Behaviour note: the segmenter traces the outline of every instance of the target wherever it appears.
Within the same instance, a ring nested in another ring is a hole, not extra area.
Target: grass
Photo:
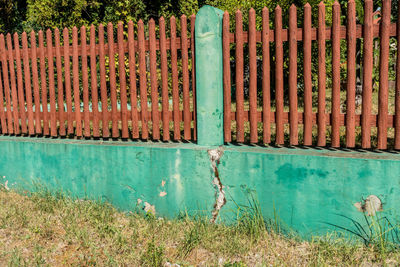
[[[195,216],[190,218],[184,214],[173,220],[158,218],[138,212],[123,213],[106,203],[95,201],[74,199],[63,194],[51,194],[45,190],[39,193],[25,194],[3,189],[0,192],[0,266],[66,266],[164,266],[168,263],[184,266],[262,266],[266,265],[281,266],[367,265],[373,264],[384,265],[394,265],[400,261],[400,251],[393,249],[383,250],[372,244],[366,247],[362,242],[350,241],[334,234],[312,239],[308,242],[281,234],[276,226],[260,217],[260,212],[255,199],[249,199],[249,207],[238,208],[238,221],[231,225],[213,224],[204,216]]]

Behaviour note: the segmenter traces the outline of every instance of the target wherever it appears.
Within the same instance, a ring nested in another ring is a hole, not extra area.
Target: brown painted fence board
[[[191,21],[191,41],[190,45],[192,64],[192,104],[192,109],[195,111],[196,109],[196,89],[195,60],[195,21],[196,17],[195,14],[192,14],[190,19]],[[194,111],[193,124],[193,140],[196,141],[197,136],[196,115],[196,111],[195,113]]]
[[[121,106],[122,126],[122,133],[121,137],[125,139],[127,139],[129,136],[128,122],[127,118],[128,114],[127,105],[127,91],[126,84],[125,61],[125,55],[123,47],[124,36],[123,33],[123,25],[120,21],[120,23],[118,23],[118,30],[117,34],[118,38],[118,59],[119,71],[120,93]]]
[[[39,30],[38,35],[39,46],[40,66],[40,73],[41,95],[41,107],[43,111],[42,115],[43,127],[43,135],[49,136],[49,133],[48,109],[48,103],[47,99],[48,95],[47,93],[46,74],[45,52],[44,45],[44,41],[43,32]]]
[[[5,110],[4,108],[5,108],[4,104],[5,102],[3,94],[3,81],[1,77],[2,76],[0,72],[0,98],[1,102],[0,109],[0,113],[1,129],[1,133],[3,134],[7,134],[8,131],[7,126]]]
[[[133,23],[131,20],[128,24],[128,34],[129,52],[129,71],[130,93],[131,106],[132,128],[132,138],[139,138],[138,116],[137,105],[137,97],[136,74],[136,62],[135,55],[134,36]]]
[[[170,24],[171,44],[171,59],[172,81],[172,93],[173,109],[174,119],[173,117],[174,131],[174,140],[176,140],[180,139],[180,132],[179,99],[178,77],[177,54],[177,49],[175,40],[176,38],[176,21],[175,17],[172,16],[170,20]]]
[[[63,33],[64,51],[63,49],[64,61],[64,68],[65,90],[66,97],[67,119],[67,134],[70,135],[74,133],[73,119],[72,104],[71,78],[70,67],[70,60],[69,39],[69,32],[67,28],[64,28]]]
[[[308,146],[312,145],[312,90],[312,81],[311,64],[312,60],[311,55],[312,51],[311,34],[311,6],[307,3],[304,7],[304,28],[303,35],[304,33],[303,41],[303,66],[304,88],[304,145]]]
[[[9,49],[8,57],[10,78],[11,84],[11,94],[13,119],[14,133],[16,134],[20,134],[19,118],[18,105],[18,101],[16,84],[16,80],[14,64],[14,58],[12,52],[11,54],[12,42],[11,34],[7,34],[7,46]]]
[[[332,140],[331,147],[340,147],[340,84],[340,56],[340,38],[338,38],[340,34],[340,6],[338,2],[334,2],[332,10],[333,14],[332,19],[332,113],[332,131],[331,129],[332,136]]]
[[[146,57],[144,43],[145,38],[144,35],[144,26],[143,21],[139,20],[138,25],[138,36],[139,48],[138,46],[139,52],[139,62],[140,96],[141,117],[142,129],[142,139],[148,139],[148,121],[147,92],[147,88],[146,65]]]
[[[276,115],[276,138],[275,143],[281,146],[284,142],[284,124],[283,120],[284,102],[284,92],[283,69],[283,53],[282,30],[282,11],[279,5],[275,9],[275,51],[276,55],[275,64],[275,87]]]
[[[236,36],[236,48],[235,52],[236,60],[236,119],[236,136],[237,142],[244,142],[244,120],[243,116],[244,112],[244,90],[243,85],[244,87],[243,76],[244,67],[243,56],[243,30],[242,13],[238,10],[236,13],[236,26],[235,30]]]
[[[370,127],[378,127],[378,115],[370,115]],[[395,121],[395,115],[388,115],[387,119],[388,127],[390,128],[394,127]],[[357,127],[361,126],[362,120],[361,116],[359,114],[355,114],[355,126]],[[289,116],[290,118],[289,112],[283,112],[283,121],[285,124],[289,123]],[[345,126],[346,118],[346,114],[340,114],[340,126]],[[326,113],[325,116],[326,125],[331,125],[332,120],[330,114]],[[301,125],[304,121],[304,113],[300,112],[298,114],[298,121]],[[262,122],[262,112],[258,110],[257,115],[257,122]],[[248,111],[244,111],[244,121],[249,121],[250,116]],[[275,112],[272,110],[270,114],[271,118],[271,123],[275,123]],[[312,117],[313,124],[317,124],[317,115],[315,112]],[[233,120],[236,119],[236,113],[233,111],[231,111],[231,116]],[[169,110],[169,117],[171,121],[173,117],[173,112]],[[94,114],[93,116],[93,112],[90,112],[89,117],[92,121]],[[120,122],[121,120],[121,112],[117,117]],[[179,115],[183,117],[183,111],[181,110]],[[128,120],[131,120],[131,116],[128,112]],[[110,117],[111,115],[111,111],[106,111]],[[162,112],[163,111],[158,111],[160,117]],[[83,117],[83,111],[81,111],[81,117]],[[38,112],[40,116],[44,112]],[[192,119],[194,116],[194,112],[191,115]],[[102,112],[100,110],[99,114],[102,116]],[[141,113],[139,110],[138,114],[140,117]],[[34,112],[35,117],[37,112]],[[57,117],[59,115],[57,111]],[[27,117],[27,110],[26,115]]]
[[[290,121],[290,145],[298,145],[298,111],[297,88],[297,57],[298,59],[297,50],[297,37],[296,33],[297,25],[297,9],[295,5],[292,5],[289,10],[289,99]]]
[[[397,47],[397,51],[396,72],[396,80],[395,99],[395,149],[400,149],[400,45],[398,45]],[[400,44],[400,20],[398,20],[397,23],[398,24],[397,31],[397,43]],[[400,12],[400,8],[398,11]]]
[[[382,13],[380,33],[380,38],[379,77],[379,90],[378,107],[379,111],[378,122],[378,149],[387,149],[387,126],[388,104],[388,80],[389,58],[389,31],[391,11],[391,0],[386,0],[381,2],[383,5],[382,9]]]
[[[389,37],[394,37],[398,35],[396,33],[397,29],[397,25],[393,22],[389,27]],[[363,30],[362,25],[356,25],[356,38],[362,38]],[[341,26],[340,31],[340,39],[346,39],[347,30],[345,26]],[[303,41],[303,29],[298,27],[297,32],[297,41]],[[378,25],[373,25],[373,37],[379,37],[380,30]],[[288,29],[282,29],[282,41],[284,42],[288,41]],[[330,27],[326,27],[326,32],[325,36],[326,40],[330,40],[332,35],[331,33],[332,29]],[[311,34],[312,40],[317,40],[317,28],[311,28]],[[181,49],[181,41],[180,37],[176,37],[175,44],[177,49]],[[256,41],[261,43],[261,38],[262,32],[257,30],[256,35]],[[244,30],[243,35],[243,39],[244,43],[248,43],[248,32]],[[270,32],[271,36],[269,41],[274,43],[274,29],[271,29]],[[100,55],[100,44],[96,44],[95,51],[96,55]],[[231,33],[229,39],[231,43],[235,43],[235,37],[234,33]],[[145,51],[150,51],[148,38],[145,42]],[[128,50],[129,43],[125,41],[123,46],[125,51],[129,51]],[[158,38],[156,41],[156,50],[160,50],[160,44]],[[167,49],[168,51],[171,45],[171,40],[167,39]],[[32,49],[28,47],[28,54],[31,59],[32,56]],[[78,43],[78,51],[80,55],[82,52],[82,47]],[[136,39],[134,42],[135,49],[138,50],[138,42]],[[104,48],[106,55],[108,52],[108,44],[106,44]],[[114,50],[117,50],[118,46],[118,43],[114,43]],[[69,47],[70,51],[69,53],[72,54],[72,47]],[[86,47],[88,53],[90,53],[90,48]],[[189,48],[192,49],[192,44],[188,44]],[[13,48],[12,52],[15,57],[15,51]],[[55,47],[53,47],[53,54],[55,54]],[[39,54],[35,56],[39,59]],[[64,50],[63,45],[60,49]]]
[[[36,134],[40,134],[42,133],[41,122],[41,117],[39,112],[40,108],[40,99],[38,71],[37,60],[36,54],[37,55],[36,33],[33,30],[30,35],[31,46],[32,52],[32,62],[31,60],[32,68],[32,77],[34,94],[35,116],[34,115],[35,121],[35,130]],[[0,41],[1,43],[1,38]]]
[[[258,143],[257,121],[256,117],[257,111],[257,60],[256,37],[256,23],[255,10],[250,8],[249,15],[249,63],[250,71],[249,76],[250,74],[249,88],[250,122],[250,143]]]
[[[12,121],[11,105],[10,90],[9,80],[8,71],[7,56],[5,53],[1,53],[2,67],[3,71],[4,91],[5,98],[6,102],[7,125],[7,133],[9,134],[13,134],[14,132]],[[1,34],[0,37],[0,48],[5,51],[5,39],[3,34]]]
[[[80,85],[79,66],[78,43],[78,32],[76,27],[74,27],[72,33],[73,58],[73,89],[74,93],[73,95],[74,99],[75,117],[75,125],[76,133],[75,133],[77,137],[82,137],[82,122],[81,118],[82,116],[80,110],[80,102],[81,104],[80,97]]]
[[[52,34],[51,30],[47,30],[46,33],[46,37],[48,65],[49,94],[50,102],[50,128],[52,138],[57,136],[57,129],[56,108],[55,83],[54,70],[54,62],[52,46],[53,46]]]
[[[168,73],[167,50],[166,38],[165,25],[165,20],[162,16],[159,21],[160,45],[161,68],[162,96],[162,121],[163,137],[163,141],[167,141],[170,140],[169,123],[169,105],[168,82]]]
[[[350,0],[348,3],[347,24],[348,31],[347,32],[347,92],[346,101],[347,105],[346,112],[346,146],[352,149],[355,145],[355,96],[356,76],[356,13],[355,4],[354,0]]]
[[[223,69],[224,75],[223,75],[224,97],[223,95],[224,101],[224,142],[232,142],[231,131],[231,121],[232,123],[231,114],[231,81],[230,58],[229,27],[229,13],[226,11],[223,18]]]
[[[318,137],[317,146],[326,146],[326,125],[325,121],[326,103],[326,62],[325,25],[325,6],[322,1],[318,6]]]
[[[159,116],[158,115],[158,91],[157,68],[157,56],[155,48],[156,35],[155,28],[155,22],[152,18],[149,22],[149,30],[150,52],[150,73],[151,93],[152,115],[152,128],[153,132],[152,136],[154,140],[159,140],[160,138]]]
[[[21,36],[22,42],[23,57],[24,75],[25,87],[26,103],[28,115],[28,123],[29,135],[34,135],[35,131],[34,124],[33,107],[32,98],[32,93],[30,68],[30,64],[28,55],[27,51],[28,47],[28,43],[27,36],[26,32],[23,32]],[[1,101],[4,101],[3,100],[2,92],[0,96]],[[1,118],[2,116],[2,110],[0,114]]]
[[[98,33],[100,49],[99,54],[99,60],[100,82],[101,97],[102,123],[102,136],[105,138],[109,138],[110,133],[109,132],[109,118],[107,110],[108,112],[108,98],[106,80],[106,71],[105,60],[104,37],[104,27],[101,23],[99,26]]]
[[[187,18],[184,14],[181,17],[181,46],[182,68],[182,80],[183,102],[183,111],[184,117],[183,115],[184,125],[184,140],[191,140],[191,129],[190,106],[190,101],[189,82],[188,51],[188,45],[189,47],[187,36]]]
[[[14,46],[16,53],[15,58],[17,73],[17,85],[18,107],[18,111],[21,128],[21,133],[23,134],[27,134],[27,128],[25,110],[25,97],[22,72],[21,55],[20,48],[19,37],[17,33],[15,33],[14,36]]]
[[[119,112],[117,105],[117,95],[115,65],[115,56],[114,37],[113,24],[108,22],[107,29],[108,49],[108,53],[109,65],[108,63],[109,71],[109,83],[111,103],[112,119],[111,118],[112,124],[112,138],[119,138],[119,127],[117,117]]]
[[[394,22],[388,26],[389,36],[392,37],[396,37],[396,32],[397,26]],[[346,39],[348,34],[346,26],[340,26],[340,34],[339,39]],[[362,38],[363,34],[363,29],[362,25],[356,25],[356,38]],[[326,32],[325,36],[325,40],[331,40],[332,36],[332,27],[325,27]],[[317,35],[318,28],[311,28],[310,34],[312,40],[318,40],[318,33]],[[303,41],[304,29],[298,27],[297,32],[297,41]],[[281,29],[282,39],[283,43],[288,41],[288,29]],[[377,24],[373,26],[373,37],[380,37],[380,28]],[[271,28],[271,35],[270,42],[275,42],[275,30]],[[243,34],[243,41],[248,44],[248,32],[244,31]],[[261,42],[261,34],[262,34],[259,30],[256,34],[256,38],[257,42]],[[230,39],[230,43],[235,43],[235,34],[231,32]]]
[[[271,116],[270,118],[271,108],[270,81],[270,52],[269,41],[270,37],[269,20],[269,12],[267,8],[263,8],[262,13],[262,59],[263,57],[262,66],[262,72],[263,78],[262,82],[263,108],[263,143],[269,144],[271,140],[271,128],[270,124]]]
[[[62,61],[61,57],[60,40],[60,34],[58,29],[56,28],[54,32],[55,39],[56,55],[56,61],[57,77],[57,81],[58,103],[58,109],[59,117],[58,115],[59,123],[59,132],[60,136],[66,136],[65,121],[64,101],[63,82]]]
[[[84,129],[84,135],[86,138],[90,137],[91,131],[90,127],[89,112],[89,86],[88,71],[87,56],[87,52],[86,48],[87,46],[87,42],[86,27],[82,26],[80,30],[80,37],[82,49],[81,59],[82,73],[82,79],[83,101],[83,108],[84,114],[83,118],[84,124],[83,123]]]
[[[371,139],[370,141],[371,134],[370,123],[370,119],[372,100],[372,91],[373,83],[372,81],[373,63],[373,1],[372,0],[366,0],[364,7],[364,23],[363,34],[364,38],[363,45],[363,84],[362,107],[362,148],[371,148]]]
[[[99,112],[99,105],[97,81],[97,60],[95,51],[96,39],[96,30],[94,26],[95,25],[91,25],[90,30],[90,61],[91,91],[92,102],[93,118],[92,124],[93,126],[93,135],[95,138],[100,137],[99,123],[100,119]]]

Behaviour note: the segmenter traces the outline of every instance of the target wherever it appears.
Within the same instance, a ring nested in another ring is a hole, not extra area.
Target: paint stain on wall
[[[379,197],[378,197],[375,195],[369,195],[366,199],[359,202],[354,203],[354,205],[357,209],[358,211],[362,212],[367,213],[367,216],[375,216],[377,211],[378,212],[383,211],[382,202]]]

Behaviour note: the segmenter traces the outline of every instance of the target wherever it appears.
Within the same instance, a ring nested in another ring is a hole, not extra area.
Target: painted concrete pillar
[[[202,7],[196,15],[195,30],[195,47],[196,69],[196,95],[197,117],[197,144],[204,146],[218,146],[224,144],[223,131],[223,69],[222,46],[222,29],[223,11],[207,5]]]

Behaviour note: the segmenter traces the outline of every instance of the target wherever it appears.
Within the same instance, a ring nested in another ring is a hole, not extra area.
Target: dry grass
[[[328,236],[324,238],[315,238],[309,242],[302,241],[275,233],[271,228],[266,227],[262,218],[250,217],[231,226],[210,223],[204,217],[190,218],[183,216],[174,220],[158,219],[151,215],[135,213],[121,213],[110,205],[94,201],[84,200],[75,200],[62,194],[52,195],[47,192],[35,193],[29,196],[2,189],[0,193],[0,266],[87,266],[91,265],[106,266],[168,266],[168,263],[184,266],[259,266],[272,265],[281,266],[366,265],[395,265],[400,259],[400,251],[382,252],[373,247],[367,248],[360,244],[351,243],[336,236]]]

